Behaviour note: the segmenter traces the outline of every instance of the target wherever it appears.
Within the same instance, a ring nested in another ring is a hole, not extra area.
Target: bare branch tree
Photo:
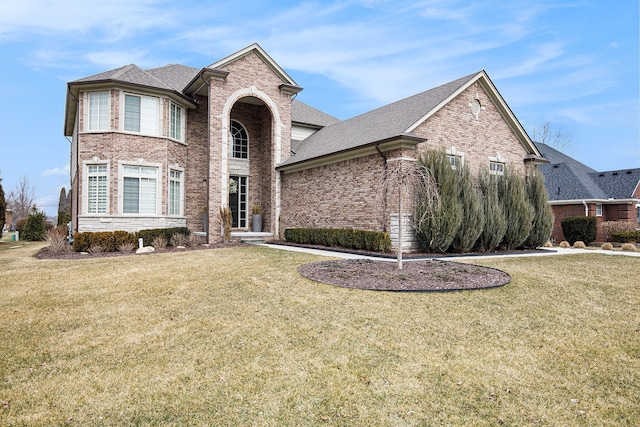
[[[16,188],[9,193],[7,199],[7,206],[14,211],[14,219],[26,218],[29,214],[35,202],[35,189],[31,186],[25,174],[16,186]]]
[[[563,131],[562,126],[554,127],[548,120],[543,123],[534,122],[531,132],[531,136],[534,142],[544,143],[560,151],[565,151],[572,146],[572,136],[570,132]]]
[[[393,190],[397,191],[398,203],[398,236],[397,261],[398,269],[402,269],[403,265],[402,254],[402,250],[404,241],[403,230],[404,209],[403,200],[407,196],[418,203],[419,198],[423,203],[427,199],[429,205],[438,205],[439,199],[436,185],[428,168],[420,167],[417,161],[413,162],[407,162],[400,160],[390,160],[387,165],[383,186],[386,194],[389,190]],[[418,194],[423,197],[418,198]]]

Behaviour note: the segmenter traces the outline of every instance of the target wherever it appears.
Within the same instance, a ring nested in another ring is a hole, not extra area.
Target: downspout
[[[211,139],[210,130],[210,118],[211,110],[210,112],[211,104],[210,99],[211,95],[210,93],[211,89],[209,83],[200,73],[200,77],[208,88],[207,93],[207,174],[205,179],[206,181],[205,204],[205,223],[203,224],[205,231],[206,243],[210,245],[210,222],[209,218],[210,214],[210,172],[211,166],[210,143]]]
[[[80,180],[79,173],[79,137],[80,139],[79,127],[80,107],[79,98],[75,97],[68,84],[68,92],[75,100],[77,104],[77,111],[75,121],[76,133],[76,147],[75,152],[76,162],[76,169],[75,174],[77,179]],[[76,213],[75,220],[75,230],[73,226],[74,221],[73,214],[73,204],[71,210],[71,214],[72,232],[77,232],[79,225],[78,217],[80,213],[79,210],[79,196],[80,182],[78,182],[78,188],[73,193],[73,197],[75,200]],[[71,192],[73,189],[73,182],[72,175],[73,171],[70,170],[70,180]],[[73,134],[72,136],[71,144],[73,149]]]
[[[587,202],[583,200],[583,202],[582,202],[585,208],[585,216],[589,216],[589,210]]]
[[[379,145],[375,145],[376,150],[383,159],[383,199],[382,203],[383,205],[382,228],[383,232],[387,232],[387,220],[386,216],[387,212],[387,182],[388,161],[386,155],[380,150]]]

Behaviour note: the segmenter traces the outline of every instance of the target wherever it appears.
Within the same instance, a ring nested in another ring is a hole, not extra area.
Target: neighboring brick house
[[[552,237],[557,243],[565,239],[561,226],[561,220],[569,216],[596,216],[598,221],[597,241],[606,241],[601,225],[604,221],[625,221],[640,227],[640,168],[601,172],[597,171],[545,144],[535,143],[542,154],[550,163],[539,166],[539,170],[544,174],[546,187],[555,218]]]
[[[258,206],[264,216],[263,236],[280,238],[285,227],[344,227],[382,231],[397,230],[398,217],[393,190],[383,191],[384,170],[391,164],[415,162],[421,152],[432,147],[446,150],[453,165],[467,163],[475,174],[482,169],[500,174],[507,164],[524,174],[527,166],[545,161],[485,72],[479,72],[342,122],[293,98],[302,88],[255,43],[201,70],[176,64],[147,70],[131,65],[68,83],[64,134],[71,137],[72,220],[74,231],[134,230],[162,227],[187,226],[193,231],[205,232],[210,242],[221,241],[222,231],[218,213],[220,207],[231,206],[235,235],[250,232],[252,208]],[[229,194],[230,182],[238,190]]]

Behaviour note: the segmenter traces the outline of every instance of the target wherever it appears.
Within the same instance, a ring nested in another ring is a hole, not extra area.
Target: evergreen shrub
[[[24,240],[38,241],[46,239],[46,214],[42,211],[38,211],[35,205],[26,220],[23,231],[20,235],[20,238]]]
[[[479,191],[473,181],[468,166],[464,165],[462,168],[458,169],[458,177],[459,187],[458,200],[462,213],[462,220],[452,243],[452,249],[456,252],[468,252],[471,250],[481,234],[484,228],[485,221],[483,205]]]
[[[534,216],[534,211],[525,192],[524,180],[510,168],[505,168],[504,176],[498,182],[498,190],[500,201],[504,211],[507,225],[503,239],[501,243],[506,249],[514,249],[522,246],[526,240],[530,233]]]
[[[572,245],[577,241],[582,241],[588,245],[596,239],[597,227],[597,217],[592,217],[580,216],[578,217],[566,217],[561,222],[561,226],[566,240]]]
[[[186,227],[176,227],[172,228],[162,228],[142,230],[138,231],[138,238],[143,238],[143,244],[147,246],[151,245],[155,238],[160,236],[164,237],[167,242],[169,242],[174,234],[180,233],[188,237],[190,234],[190,230]]]
[[[498,182],[502,177],[490,174],[486,172],[479,176],[479,186],[482,197],[484,215],[485,221],[484,228],[475,245],[475,249],[479,251],[491,251],[497,248],[502,240],[505,234],[507,226],[504,211],[500,202],[498,192]]]
[[[635,243],[640,242],[640,230],[634,230],[636,231],[618,232],[612,233],[611,237],[614,242],[623,243]]]
[[[529,235],[523,245],[526,248],[536,248],[545,245],[551,234],[554,221],[554,215],[551,207],[548,202],[547,192],[545,188],[543,175],[536,169],[532,169],[526,181],[526,192],[529,202],[534,210],[531,229]]]
[[[348,249],[365,250],[379,252],[388,252],[391,247],[391,241],[388,233],[362,230],[348,229],[312,228],[287,228],[284,233],[286,241],[299,244],[308,244],[325,246],[330,247],[340,247]]]

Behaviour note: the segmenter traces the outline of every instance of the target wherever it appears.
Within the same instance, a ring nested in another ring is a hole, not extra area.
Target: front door
[[[247,209],[247,192],[248,188],[246,176],[231,176],[230,179],[236,182],[236,187],[233,192],[230,192],[229,197],[229,205],[232,215],[232,228],[247,228],[247,218],[248,214]]]

